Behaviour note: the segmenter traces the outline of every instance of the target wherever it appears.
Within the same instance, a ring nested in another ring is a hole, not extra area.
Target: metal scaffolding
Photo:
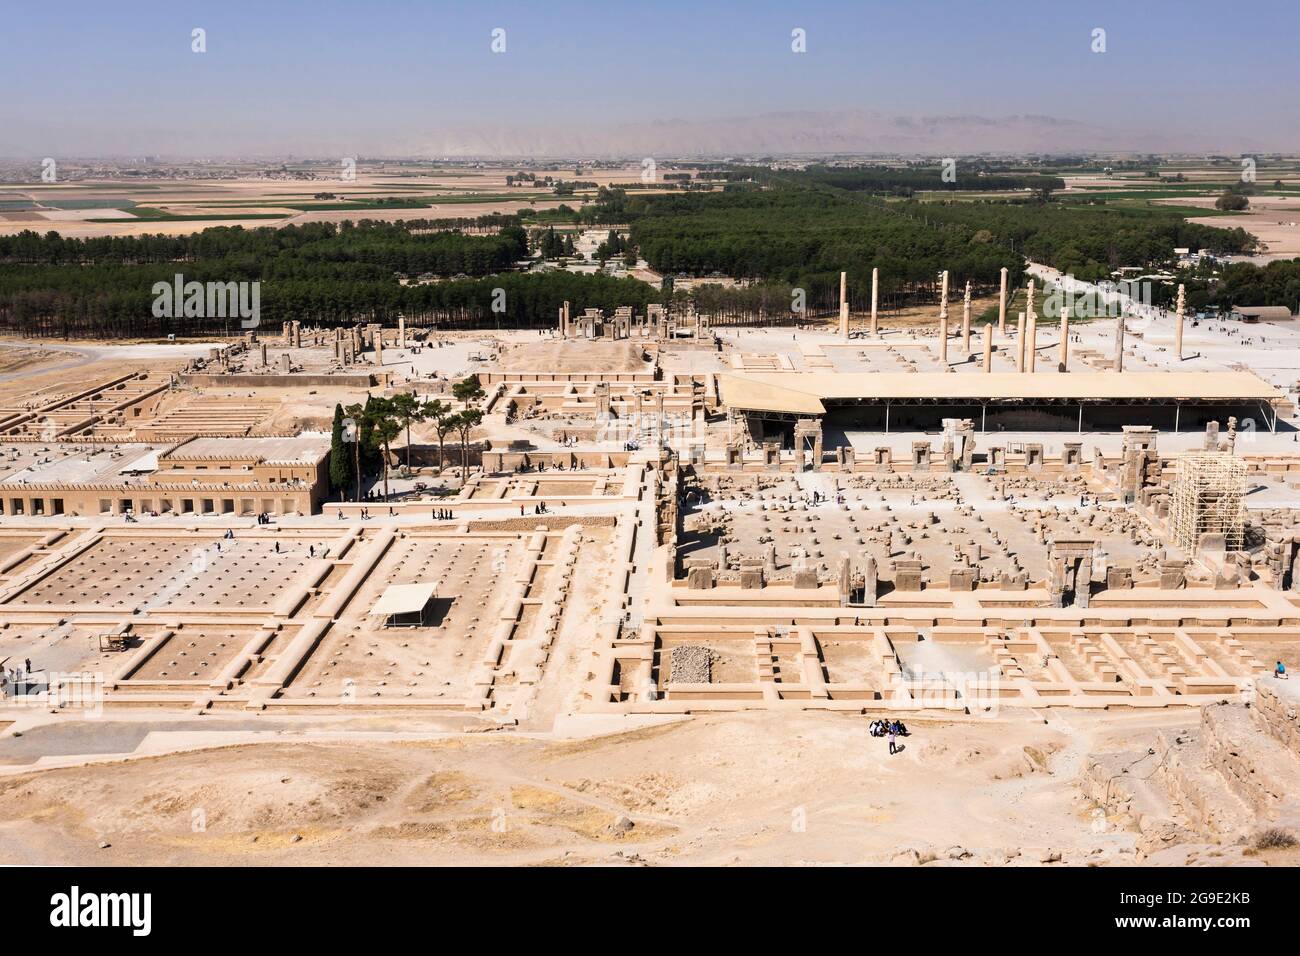
[[[1170,528],[1174,543],[1190,555],[1194,554],[1204,534],[1222,534],[1227,552],[1241,550],[1243,546],[1244,504],[1246,465],[1242,460],[1228,454],[1216,453],[1188,453],[1177,458],[1175,476],[1171,487]]]

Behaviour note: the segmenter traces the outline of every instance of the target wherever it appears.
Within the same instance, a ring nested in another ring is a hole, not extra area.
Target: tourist
[[[897,733],[892,724],[888,734],[888,742],[890,755],[896,754],[898,750],[897,745]]]
[[[1276,679],[1288,679],[1288,674],[1287,676],[1285,665],[1282,661],[1278,660],[1276,663],[1274,675]]]

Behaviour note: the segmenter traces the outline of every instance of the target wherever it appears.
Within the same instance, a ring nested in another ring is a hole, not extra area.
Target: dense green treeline
[[[1216,307],[1224,313],[1238,306],[1286,306],[1295,314],[1300,313],[1300,259],[1274,261],[1262,266],[1242,262],[1229,264],[1223,267],[1213,282],[1206,274],[1186,278],[1188,306],[1199,312],[1207,307]],[[1166,300],[1173,301],[1173,289],[1164,289]]]
[[[847,200],[830,192],[796,189],[721,194],[699,194],[627,200],[632,242],[652,267],[661,272],[708,275],[714,272],[743,279],[778,281],[810,289],[838,281],[838,271],[848,271],[855,289],[870,281],[872,267],[879,267],[883,287],[890,296],[933,289],[938,271],[948,268],[954,288],[969,279],[978,286],[996,286],[1001,268],[1007,267],[1014,282],[1019,278],[1023,264],[1011,250],[988,241],[975,241],[972,229],[928,227],[880,206]]]
[[[509,268],[527,254],[527,236],[517,222],[503,224],[496,235],[472,236],[455,231],[432,231],[419,220],[410,222],[312,223],[275,229],[245,229],[241,227],[217,227],[187,236],[142,235],[78,239],[26,231],[10,236],[0,236],[0,266],[20,265],[73,266],[116,264],[130,266],[159,263],[257,262],[270,271],[280,267],[312,269],[317,264],[355,265],[358,277],[392,272],[481,275]]]
[[[980,170],[968,170],[963,163],[949,182],[944,180],[941,167],[925,168],[854,167],[849,168],[811,167],[802,173],[800,179],[853,192],[864,192],[877,195],[910,196],[919,191],[999,191],[1020,190],[1049,191],[1065,189],[1065,181],[1059,177],[1029,174],[984,173]]]
[[[1243,229],[1226,229],[1188,223],[1178,211],[1127,209],[1055,203],[972,202],[924,203],[910,202],[895,204],[897,213],[934,225],[960,227],[975,236],[1006,244],[1032,262],[1041,262],[1085,280],[1103,279],[1120,266],[1154,266],[1170,260],[1176,247],[1205,248],[1219,254],[1250,252],[1255,242]]]
[[[562,272],[535,275],[507,271],[528,254],[527,237],[518,225],[506,225],[496,235],[468,236],[458,232],[419,231],[430,227],[410,223],[312,224],[275,230],[220,227],[185,237],[148,236],[99,240],[69,240],[55,234],[0,237],[0,325],[24,334],[71,337],[136,337],[209,334],[239,328],[237,319],[214,316],[154,316],[155,282],[172,283],[179,273],[186,283],[259,283],[260,323],[272,326],[287,320],[326,325],[368,321],[394,322],[400,312],[414,325],[551,327],[561,303],[568,299],[577,310],[633,304],[641,308],[658,297],[654,288],[640,281]],[[402,284],[396,274],[415,276],[427,273],[454,278]]]
[[[743,278],[800,283],[812,277],[847,268],[855,282],[874,265],[894,290],[931,288],[933,274],[946,267],[957,285],[970,278],[978,286],[992,283],[1003,265],[1017,282],[1023,259],[1042,262],[1085,279],[1102,279],[1121,266],[1152,266],[1170,261],[1175,247],[1205,248],[1221,254],[1250,252],[1255,242],[1244,230],[1190,224],[1176,210],[1112,208],[1024,199],[932,202],[884,200],[826,185],[814,170],[774,176],[765,188],[736,193],[638,197],[609,193],[598,202],[614,217],[632,224],[632,241],[655,269],[704,276],[715,272]]]

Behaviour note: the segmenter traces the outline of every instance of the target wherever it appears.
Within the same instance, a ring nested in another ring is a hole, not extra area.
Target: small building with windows
[[[329,435],[308,432],[294,437],[200,437],[169,445],[145,443],[107,443],[13,440],[0,446],[0,516],[197,515],[313,514],[328,494]]]

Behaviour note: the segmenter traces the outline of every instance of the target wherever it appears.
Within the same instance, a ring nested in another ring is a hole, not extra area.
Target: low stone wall
[[[241,374],[185,373],[180,376],[182,384],[188,385],[214,387],[267,388],[334,387],[371,388],[377,385],[376,376],[371,373],[340,373],[330,374]]]
[[[472,520],[467,523],[467,531],[500,531],[531,532],[543,527],[549,530],[562,530],[571,527],[612,527],[618,522],[615,515],[528,515],[505,519],[484,519]]]

